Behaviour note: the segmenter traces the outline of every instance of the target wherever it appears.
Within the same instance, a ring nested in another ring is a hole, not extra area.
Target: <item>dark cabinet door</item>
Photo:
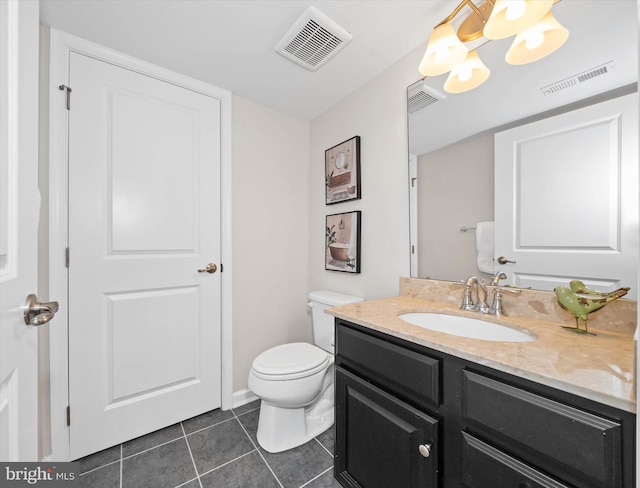
[[[336,448],[335,471],[336,477],[345,487],[380,488],[434,488],[438,486],[438,424],[437,420],[414,408],[341,368],[336,367]]]

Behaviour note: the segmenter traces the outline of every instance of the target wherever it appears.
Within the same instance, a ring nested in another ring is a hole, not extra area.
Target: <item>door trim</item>
[[[64,95],[58,87],[63,84],[68,86],[70,52],[79,53],[133,71],[218,99],[221,105],[221,260],[224,265],[224,272],[221,277],[221,401],[223,411],[233,407],[232,346],[232,278],[231,205],[232,159],[231,155],[232,107],[232,94],[228,91],[151,64],[72,35],[51,28],[50,40],[49,123],[49,294],[58,298],[60,309],[55,326],[50,329],[51,442],[52,450],[51,458],[60,461],[69,461],[69,429],[66,423],[66,411],[69,399],[68,382],[68,291],[65,255],[68,239],[68,115]]]

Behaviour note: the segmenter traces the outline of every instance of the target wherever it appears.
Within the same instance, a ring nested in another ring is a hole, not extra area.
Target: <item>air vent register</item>
[[[297,64],[311,71],[315,71],[332,58],[351,41],[352,35],[320,11],[313,7],[309,7],[289,29],[275,47],[276,52]]]

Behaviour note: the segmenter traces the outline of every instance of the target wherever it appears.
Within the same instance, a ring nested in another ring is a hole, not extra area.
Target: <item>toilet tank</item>
[[[325,290],[323,291],[314,291],[309,294],[309,303],[312,313],[313,332],[314,344],[333,354],[334,352],[334,317],[323,312],[325,308],[330,307],[349,304],[363,301],[364,298]]]

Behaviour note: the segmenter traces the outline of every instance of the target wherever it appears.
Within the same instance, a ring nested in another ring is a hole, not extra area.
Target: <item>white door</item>
[[[25,325],[22,308],[28,295],[37,291],[37,239],[39,204],[38,181],[38,2],[0,1],[0,203],[0,461],[38,461],[37,404],[37,327]]]
[[[221,406],[220,313],[220,272],[202,272],[210,262],[219,266],[220,246],[220,100],[142,74],[76,53],[71,53],[69,82],[72,92],[69,125],[69,348],[70,452],[74,459]]]
[[[629,298],[637,298],[638,226],[638,95],[632,94],[509,130],[495,135],[495,206],[496,232],[495,252],[496,270],[506,272],[513,285],[550,290],[559,284],[566,285],[572,279],[581,279],[589,286],[604,291],[611,291],[623,286],[631,286]],[[511,261],[500,265],[501,258]]]

